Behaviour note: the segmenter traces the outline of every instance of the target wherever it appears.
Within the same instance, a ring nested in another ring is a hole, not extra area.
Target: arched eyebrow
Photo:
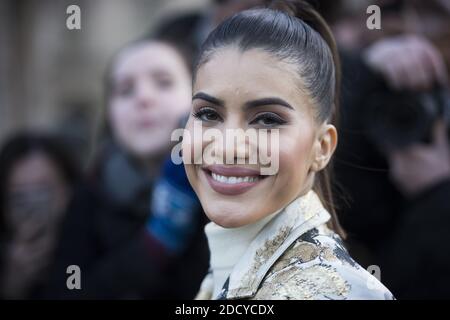
[[[246,109],[263,106],[270,105],[279,105],[285,107],[289,109],[294,110],[294,109],[289,103],[282,99],[277,97],[270,97],[264,98],[249,101],[244,104],[244,109]],[[193,96],[192,100],[201,99],[209,102],[218,106],[224,107],[225,105],[224,101],[215,97],[214,97],[202,92],[198,92]]]
[[[246,102],[244,106],[245,109],[262,106],[269,105],[278,105],[294,110],[294,108],[287,102],[280,98],[274,97],[269,97],[267,98],[263,98]]]
[[[211,103],[219,106],[224,107],[225,104],[223,100],[219,99],[202,92],[197,92],[192,98],[192,100],[199,99],[201,99],[207,101]]]

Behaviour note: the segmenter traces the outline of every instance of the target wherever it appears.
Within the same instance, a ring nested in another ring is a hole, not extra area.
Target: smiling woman
[[[295,1],[274,1],[266,8],[243,11],[226,20],[211,33],[202,47],[194,74],[192,112],[185,129],[192,134],[196,124],[224,133],[229,130],[267,131],[269,135],[277,133],[276,142],[264,143],[245,138],[236,140],[205,139],[197,135],[183,143],[183,150],[194,158],[184,162],[190,182],[198,196],[207,215],[213,221],[205,227],[211,253],[210,272],[203,283],[199,298],[310,299],[384,299],[393,297],[386,288],[348,256],[338,234],[344,235],[333,209],[326,170],[337,144],[337,131],[333,123],[338,99],[339,67],[334,41],[327,26],[321,17],[306,4]],[[249,158],[263,149],[268,154],[278,154],[279,169],[270,174],[262,173],[262,163],[249,163]],[[202,161],[204,157],[188,150],[213,148],[213,164]],[[234,154],[233,163],[227,162],[222,155]]]

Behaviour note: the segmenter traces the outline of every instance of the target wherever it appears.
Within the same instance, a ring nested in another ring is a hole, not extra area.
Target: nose
[[[256,130],[252,129],[244,130],[242,127],[226,127],[222,132],[223,138],[223,143],[217,147],[222,148],[221,153],[223,155],[223,159],[224,163],[229,164],[256,164],[257,160],[252,157],[257,154],[257,135]]]
[[[141,108],[146,108],[153,107],[156,103],[157,92],[156,91],[151,84],[145,81],[141,81],[137,83],[136,94],[135,98],[136,100],[136,105]]]

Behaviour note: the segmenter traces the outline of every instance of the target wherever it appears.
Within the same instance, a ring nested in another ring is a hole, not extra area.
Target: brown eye
[[[287,123],[286,122],[286,121],[277,115],[273,113],[265,113],[258,115],[252,122],[251,120],[251,124],[255,124],[260,125],[266,127],[273,127]]]
[[[170,89],[173,85],[174,83],[172,79],[168,78],[159,78],[161,79],[157,79],[157,84],[158,88],[163,90],[168,89]]]
[[[198,111],[193,113],[193,116],[199,120],[207,122],[220,121],[221,119],[220,115],[214,110],[210,108],[203,108]]]
[[[122,83],[115,86],[114,91],[115,95],[119,96],[120,97],[126,97],[131,96],[134,92],[134,87],[133,83],[129,82],[125,82],[127,83]]]

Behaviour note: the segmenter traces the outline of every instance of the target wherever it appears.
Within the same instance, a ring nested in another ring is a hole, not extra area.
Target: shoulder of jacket
[[[299,299],[303,300],[330,299],[384,299],[389,298],[390,292],[374,277],[364,269],[350,257],[342,242],[338,236],[328,229],[316,228],[299,237],[284,253],[271,268],[262,282],[254,299]]]

